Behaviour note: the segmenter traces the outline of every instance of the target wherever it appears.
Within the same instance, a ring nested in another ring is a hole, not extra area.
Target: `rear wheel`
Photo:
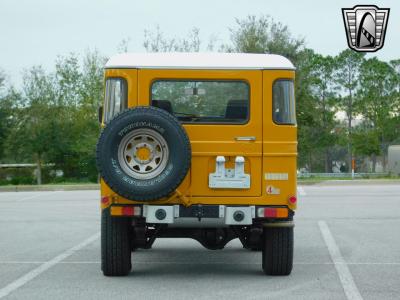
[[[285,227],[270,227],[272,228],[265,227],[263,233],[262,262],[262,266],[265,274],[270,275],[288,275],[291,273],[293,265],[293,252],[294,242],[293,231],[293,227],[289,228]]]
[[[123,276],[128,275],[131,269],[131,246],[130,242],[131,238],[131,226],[129,218],[119,217],[112,217],[110,214],[108,209],[102,210],[101,223],[101,262],[103,274],[106,276]]]

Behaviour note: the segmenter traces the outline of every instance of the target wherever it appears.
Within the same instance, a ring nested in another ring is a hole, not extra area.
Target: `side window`
[[[293,80],[282,79],[274,82],[273,87],[273,120],[276,124],[291,125],[296,125],[295,109],[294,88]]]
[[[151,95],[152,105],[163,109],[176,116],[181,122],[188,123],[214,123],[243,124],[247,122],[249,118],[249,111],[250,89],[249,85],[243,81],[226,81],[220,80],[216,81],[208,80],[158,80],[153,83],[151,87]]]
[[[108,78],[106,81],[105,95],[104,112],[104,122],[106,123],[112,119],[115,115],[127,108],[127,84],[124,78]]]

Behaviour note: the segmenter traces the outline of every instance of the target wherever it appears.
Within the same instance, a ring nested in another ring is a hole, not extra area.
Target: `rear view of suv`
[[[222,249],[230,240],[239,238],[244,248],[262,251],[262,268],[267,275],[289,275],[293,264],[293,218],[297,203],[296,188],[297,129],[295,115],[294,83],[295,69],[288,59],[278,55],[221,53],[215,54],[183,53],[159,53],[155,54],[121,54],[109,59],[105,69],[105,102],[100,115],[103,129],[97,145],[97,163],[101,178],[101,234],[102,270],[105,276],[127,275],[131,269],[131,252],[139,248],[150,249],[156,238],[193,238],[209,249]]]

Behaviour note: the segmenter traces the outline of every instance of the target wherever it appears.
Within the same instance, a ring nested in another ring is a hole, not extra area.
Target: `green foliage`
[[[380,61],[375,57],[364,61],[361,68],[359,97],[363,100],[358,103],[358,110],[378,133],[381,136],[382,140],[393,139],[392,132],[388,132],[386,128],[393,116],[393,111],[398,110],[399,104],[396,94],[397,74],[390,64]]]
[[[231,42],[218,47],[216,37],[211,38],[205,48],[210,51],[217,50],[231,52],[264,53],[280,54],[290,59],[296,67],[296,103],[298,130],[299,167],[307,167],[309,171],[330,172],[334,161],[343,161],[347,155],[348,163],[341,168],[348,168],[352,156],[369,157],[375,162],[378,155],[385,155],[387,146],[394,143],[400,143],[400,59],[384,62],[375,58],[365,59],[365,55],[346,49],[334,57],[321,55],[305,47],[304,39],[292,35],[289,29],[269,16],[249,16],[238,20],[230,30]],[[8,83],[6,74],[0,70],[0,162],[9,163],[37,162],[41,164],[52,163],[65,174],[63,178],[56,178],[44,169],[43,175],[44,181],[59,181],[72,180],[97,181],[95,162],[95,147],[99,131],[97,120],[97,109],[103,98],[103,66],[106,60],[96,50],[85,54],[83,58],[73,54],[57,57],[54,73],[48,73],[39,65],[24,71],[22,89],[16,89]],[[199,29],[193,27],[185,37],[168,37],[157,27],[152,31],[145,31],[143,47],[149,52],[163,52],[174,51],[197,52],[203,49]],[[201,96],[185,95],[186,84],[182,83],[181,89],[170,89],[162,87],[154,93],[160,97],[176,98],[175,105],[183,112],[197,110],[193,105],[202,105]],[[213,87],[210,82],[207,86],[209,103],[216,103],[226,95],[236,95],[240,98],[241,91],[234,87]],[[224,105],[214,106],[207,104],[200,108],[203,114],[224,114]],[[20,183],[33,182],[31,169],[29,174],[16,174],[14,181]],[[118,47],[118,52],[127,52],[130,39],[125,39]],[[345,119],[337,117],[338,113],[345,114]],[[0,181],[9,182],[4,176]],[[197,101],[187,101],[193,98]]]
[[[308,66],[307,73],[307,81],[303,82],[301,88],[305,90],[304,101],[307,101],[308,106],[307,113],[311,116],[302,122],[299,132],[300,142],[300,149],[307,149],[306,153],[314,152],[322,155],[321,160],[324,161],[324,172],[331,172],[331,156],[332,152],[331,149],[337,141],[337,135],[335,129],[337,122],[335,118],[337,99],[337,88],[334,82],[333,74],[336,66],[335,61],[331,56],[323,56],[309,51],[307,59]],[[307,155],[304,159],[308,159],[307,164],[309,168],[313,165],[311,156]],[[304,111],[304,108],[299,108]]]
[[[95,147],[99,131],[99,126],[97,120],[97,108],[103,97],[103,67],[105,59],[96,52],[88,52],[81,63],[76,55],[72,54],[57,59],[54,73],[48,74],[39,66],[25,71],[22,92],[17,93],[11,89],[6,98],[13,105],[10,119],[15,123],[9,127],[11,131],[7,134],[6,149],[6,154],[8,161],[45,163],[50,162],[55,164],[55,168],[63,171],[65,177],[86,178],[93,181],[97,181],[97,171],[95,167]]]
[[[357,155],[367,155],[365,156],[379,155],[380,153],[380,149],[379,134],[377,131],[365,130],[360,129],[353,132],[354,152]]]
[[[16,101],[16,107],[13,113],[17,121],[12,128],[7,141],[7,145],[12,153],[23,160],[29,160],[37,162],[41,161],[43,156],[45,156],[48,150],[48,138],[52,131],[51,122],[53,118],[50,108],[51,103],[53,103],[55,96],[53,88],[53,77],[46,74],[44,70],[40,67],[34,67],[24,72],[24,81],[23,90],[20,96]]]
[[[9,135],[10,129],[12,125],[12,99],[11,94],[15,90],[6,91],[5,83],[6,79],[5,73],[1,69],[0,72],[0,128],[0,163],[4,154],[4,150],[6,143],[7,136]]]
[[[276,53],[282,51],[282,49],[287,49],[288,54],[292,49],[292,53],[298,53],[299,48],[303,46],[303,40],[297,40],[292,38],[290,32],[287,27],[280,23],[274,21],[272,17],[268,16],[262,16],[258,18],[253,15],[251,15],[244,19],[236,19],[236,28],[230,28],[231,33],[232,49],[237,52],[256,53]]]
[[[236,19],[236,27],[230,28],[231,34],[231,45],[227,45],[225,49],[231,52],[256,53],[263,53],[280,54],[297,63],[301,51],[304,47],[304,39],[300,38],[293,38],[287,26],[286,26],[279,22],[275,22],[273,18],[269,16],[262,16],[258,17],[251,15],[243,19]]]

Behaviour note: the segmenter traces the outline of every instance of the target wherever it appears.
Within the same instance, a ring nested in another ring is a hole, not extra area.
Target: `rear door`
[[[152,104],[171,112],[181,121],[189,136],[192,148],[192,164],[190,174],[190,195],[196,197],[226,197],[261,196],[262,174],[262,71],[256,70],[247,71],[221,70],[206,71],[202,70],[153,70],[141,69],[138,75],[138,105],[145,105]],[[210,174],[216,172],[216,157],[224,157],[227,182],[224,187],[210,187]],[[237,157],[244,157],[244,173],[250,175],[250,185],[245,187],[228,181],[233,175],[235,168],[235,161]]]

